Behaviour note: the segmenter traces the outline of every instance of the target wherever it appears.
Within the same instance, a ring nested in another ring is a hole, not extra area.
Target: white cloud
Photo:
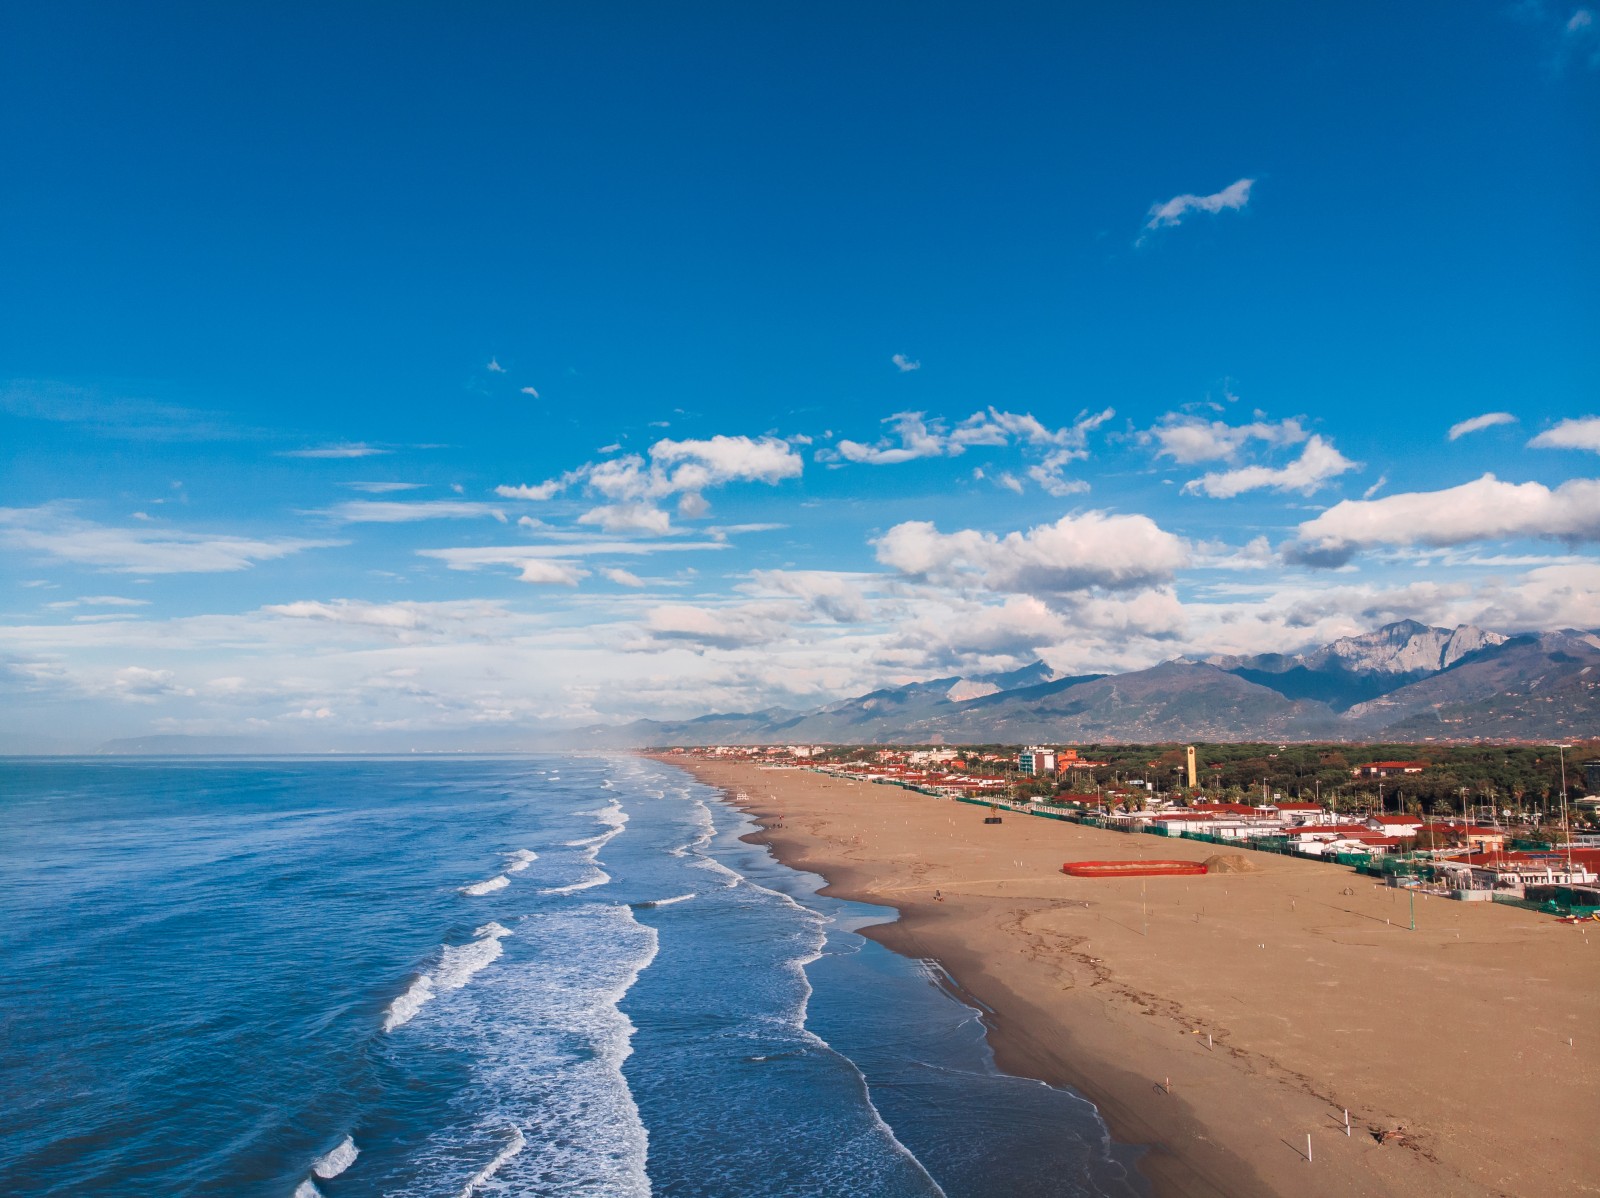
[[[1022,532],[1012,532],[1001,538],[975,529],[943,534],[930,522],[909,522],[894,526],[875,542],[878,560],[908,576],[953,585],[974,585],[996,592],[1054,595],[1099,587],[1116,590],[1136,589],[1166,582],[1189,558],[1183,542],[1142,515],[1115,515],[1093,510]]]
[[[611,505],[650,504],[677,494],[680,513],[690,519],[707,511],[700,493],[737,482],[757,482],[773,485],[803,473],[803,460],[787,442],[776,438],[715,435],[709,439],[681,440],[662,439],[649,447],[648,458],[637,453],[586,465],[534,486],[498,486],[495,492],[503,497],[542,501],[575,484],[582,483],[587,489],[611,501]],[[591,513],[594,522],[601,522],[605,517]],[[664,512],[659,514],[659,523],[668,520]]]
[[[1309,438],[1299,458],[1281,467],[1250,466],[1224,472],[1209,473],[1186,484],[1183,489],[1185,493],[1202,493],[1215,498],[1230,498],[1249,491],[1263,489],[1311,494],[1332,478],[1358,468],[1358,464],[1346,458],[1329,442],[1316,433]]]
[[[416,483],[381,481],[356,481],[342,484],[351,489],[370,494],[385,494],[423,488],[424,484]]]
[[[0,544],[43,553],[55,559],[111,572],[149,574],[223,572],[247,569],[262,561],[274,560],[311,548],[335,547],[345,542],[291,538],[255,539],[221,534],[191,533],[150,527],[120,528],[91,523],[68,515],[60,504],[34,508],[0,508]]]
[[[1277,422],[1258,421],[1239,426],[1170,413],[1139,438],[1146,443],[1153,441],[1158,444],[1157,457],[1169,457],[1179,464],[1189,465],[1205,461],[1232,460],[1244,445],[1251,441],[1259,441],[1272,446],[1297,444],[1306,440],[1308,433],[1297,419],[1287,419]]]
[[[1017,443],[1045,454],[1043,462],[1028,473],[1053,494],[1067,494],[1085,489],[1062,479],[1061,470],[1067,463],[1087,457],[1087,435],[1113,417],[1115,411],[1081,412],[1072,425],[1052,430],[1030,414],[1014,413],[991,407],[968,417],[951,429],[940,419],[928,420],[922,412],[900,412],[883,421],[893,429],[893,439],[883,438],[871,445],[842,438],[833,450],[818,453],[819,460],[829,460],[835,455],[851,462],[875,465],[890,465],[923,458],[958,456],[975,447],[1002,447]]]
[[[1021,495],[1025,489],[1022,481],[1009,471],[999,473],[995,480],[996,485]],[[977,471],[977,477],[982,478],[981,471]]]
[[[759,570],[751,572],[749,583],[740,588],[758,594],[792,597],[799,600],[808,616],[845,624],[862,623],[872,618],[873,611],[864,591],[873,576],[827,571]]]
[[[282,456],[310,459],[355,459],[388,454],[391,450],[372,446],[363,442],[330,445],[283,452]]]
[[[122,607],[149,606],[151,601],[142,599],[105,595],[79,597],[75,599],[52,602],[46,605],[49,609],[66,609],[82,606],[105,606]]]
[[[710,648],[733,649],[767,644],[785,638],[790,630],[782,621],[766,617],[749,610],[714,608],[691,605],[666,605],[649,609],[643,628],[656,641],[681,642]]]
[[[1600,452],[1600,417],[1584,417],[1575,419],[1564,419],[1553,427],[1535,436],[1529,443],[1529,447],[1572,449]]]
[[[634,588],[642,588],[646,586],[645,581],[631,572],[618,568],[607,568],[600,571],[601,576],[618,585]]]
[[[547,501],[573,481],[573,475],[564,475],[536,485],[500,485],[495,488],[496,494],[504,498],[537,501]]]
[[[169,670],[130,666],[115,671],[112,682],[112,692],[119,697],[139,702],[153,702],[159,697],[194,693],[174,683],[174,673]]]
[[[525,386],[520,389],[520,393],[536,399],[539,398],[539,393],[533,386]]]
[[[347,523],[402,523],[444,518],[468,518],[491,517],[503,523],[508,519],[502,510],[492,505],[468,501],[434,500],[414,502],[350,501],[316,513]]]
[[[577,523],[599,525],[605,533],[614,535],[637,534],[652,536],[665,536],[673,532],[667,512],[647,504],[635,503],[624,503],[612,505],[602,505],[584,513],[577,518]]]
[[[260,608],[264,614],[284,619],[309,621],[383,631],[407,639],[408,634],[449,630],[459,631],[486,621],[503,621],[509,616],[503,604],[497,601],[467,601],[375,603],[362,600],[337,599],[325,602],[306,600]]]
[[[485,369],[492,373],[502,374],[506,373],[505,369],[498,363],[497,358],[492,357],[486,365]]]
[[[1183,194],[1153,205],[1149,211],[1143,239],[1151,232],[1160,228],[1177,226],[1192,212],[1216,214],[1226,210],[1241,210],[1247,205],[1254,179],[1241,178],[1218,192],[1208,195]]]
[[[520,581],[536,584],[546,584],[576,587],[582,578],[587,576],[588,572],[570,562],[550,559],[533,559],[521,563],[521,570],[518,577]]]
[[[1536,482],[1517,484],[1500,481],[1491,473],[1476,480],[1440,491],[1397,494],[1374,500],[1344,500],[1298,527],[1296,541],[1284,547],[1289,560],[1320,566],[1343,564],[1358,550],[1379,545],[1455,545],[1472,541],[1532,538],[1561,540],[1573,543],[1600,540],[1600,480],[1573,479],[1552,490]]]
[[[911,359],[900,353],[895,353],[890,360],[901,372],[911,372],[921,369],[920,361]]]
[[[1495,426],[1516,423],[1516,417],[1507,412],[1493,412],[1467,419],[1452,425],[1448,432],[1448,440],[1454,441],[1465,435]]]

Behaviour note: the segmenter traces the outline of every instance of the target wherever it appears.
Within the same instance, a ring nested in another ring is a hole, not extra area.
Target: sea
[[[741,840],[755,825],[711,788],[667,764],[625,755],[333,759],[0,759],[0,1193],[32,1195],[260,1195],[275,1198],[510,1195],[901,1196],[1145,1195],[1134,1148],[1114,1144],[1094,1107],[1079,1095],[996,1070],[981,1017],[932,963],[899,957],[858,933],[895,912],[818,895],[822,881]]]

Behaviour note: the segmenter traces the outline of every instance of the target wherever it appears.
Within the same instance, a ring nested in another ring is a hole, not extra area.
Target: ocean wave
[[[293,1194],[293,1198],[323,1198],[321,1192],[315,1185],[312,1180],[308,1178],[299,1184]]]
[[[504,888],[509,884],[509,879],[504,873],[489,879],[459,888],[459,893],[466,896],[482,896]]]
[[[495,921],[475,929],[475,939],[463,945],[447,945],[443,947],[439,963],[432,971],[420,974],[408,989],[392,1001],[385,1013],[383,1031],[390,1032],[410,1021],[437,993],[454,991],[464,987],[474,975],[499,958],[503,952],[501,939],[512,934],[511,930]]]
[[[510,1139],[488,1163],[468,1180],[460,1192],[458,1198],[471,1198],[510,1160],[520,1153],[526,1145],[526,1140],[522,1131],[514,1126],[509,1129],[511,1133]]]
[[[696,897],[695,892],[658,900],[645,901],[629,904],[635,909],[651,909],[675,904],[690,900]]]
[[[360,1150],[355,1144],[352,1137],[347,1135],[338,1145],[316,1161],[311,1170],[315,1177],[325,1180],[338,1176],[350,1167],[358,1157]]]
[[[609,883],[612,879],[605,871],[595,868],[590,876],[578,882],[563,886],[544,889],[538,892],[542,895],[551,896],[567,895]]]
[[[538,859],[538,854],[532,850],[524,849],[518,849],[506,855],[507,862],[506,871],[510,873],[520,872],[528,868],[532,862]]]

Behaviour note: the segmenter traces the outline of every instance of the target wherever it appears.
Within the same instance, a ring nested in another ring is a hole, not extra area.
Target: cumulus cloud
[[[1495,426],[1516,423],[1516,417],[1507,412],[1493,412],[1466,419],[1451,426],[1448,432],[1448,440],[1454,441],[1463,436]]]
[[[1183,489],[1187,493],[1201,493],[1214,498],[1230,498],[1249,491],[1263,489],[1311,494],[1337,475],[1359,468],[1359,464],[1344,457],[1334,446],[1319,435],[1313,434],[1306,443],[1300,457],[1282,467],[1248,466],[1229,471],[1209,473],[1186,484]]]
[[[445,518],[468,518],[491,517],[503,523],[507,520],[504,511],[492,505],[468,501],[435,500],[417,502],[351,501],[321,510],[318,514],[346,523],[403,523]]]
[[[911,372],[921,369],[921,364],[919,360],[914,360],[901,353],[895,353],[890,360],[901,372]]]
[[[1585,417],[1574,419],[1564,419],[1556,425],[1534,437],[1529,443],[1529,447],[1542,448],[1577,449],[1600,453],[1600,417]]]
[[[749,583],[743,588],[757,593],[791,597],[800,600],[807,615],[838,623],[861,623],[870,619],[874,613],[863,590],[868,577],[828,571],[758,570],[751,573]]]
[[[727,649],[734,649],[770,643],[786,636],[789,628],[783,622],[746,611],[681,604],[654,607],[646,614],[645,629],[656,641],[681,642],[693,646]]]
[[[581,524],[598,525],[607,533],[615,535],[636,534],[655,536],[668,535],[673,531],[667,511],[639,502],[599,506],[580,515],[576,521]]]
[[[1455,545],[1473,541],[1536,538],[1578,543],[1600,540],[1600,480],[1572,479],[1553,490],[1537,482],[1513,484],[1487,473],[1477,480],[1440,491],[1397,494],[1374,500],[1344,500],[1298,527],[1296,540],[1283,548],[1288,560],[1315,566],[1341,565],[1359,550],[1380,545]]]
[[[1276,422],[1259,421],[1237,426],[1190,416],[1168,414],[1156,425],[1140,436],[1141,441],[1158,445],[1156,457],[1169,457],[1179,464],[1188,465],[1206,461],[1232,460],[1248,442],[1258,441],[1270,446],[1284,446],[1304,442],[1309,435],[1298,419],[1291,418]]]
[[[1247,206],[1255,179],[1241,178],[1218,192],[1208,195],[1183,194],[1155,204],[1150,208],[1141,241],[1160,228],[1178,226],[1193,212],[1216,214],[1226,210],[1239,210]]]
[[[0,544],[41,553],[58,560],[110,572],[148,574],[224,572],[246,569],[260,562],[278,559],[307,549],[339,546],[345,542],[291,538],[257,539],[221,534],[191,533],[154,527],[120,528],[73,518],[62,504],[30,508],[0,508]]]
[[[285,456],[308,459],[355,459],[388,454],[391,450],[370,445],[364,442],[355,442],[313,447],[284,452],[281,456]]]
[[[897,524],[876,541],[877,560],[907,576],[943,584],[975,586],[995,592],[1054,595],[1097,588],[1129,591],[1165,582],[1188,561],[1188,551],[1181,540],[1142,515],[1113,515],[1100,511],[1090,511],[1002,537],[973,529],[943,534],[930,521]]]

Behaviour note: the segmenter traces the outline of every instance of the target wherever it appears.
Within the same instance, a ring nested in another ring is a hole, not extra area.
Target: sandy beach
[[[1218,846],[1105,831],[1013,814],[986,826],[984,808],[814,773],[672,756],[665,758],[743,800],[779,860],[824,875],[833,895],[896,907],[901,917],[867,932],[898,953],[937,960],[985,1008],[997,1061],[1006,1071],[1073,1087],[1096,1103],[1119,1141],[1150,1146],[1140,1165],[1158,1195],[1543,1195],[1600,1193],[1600,934],[1514,908],[1417,897],[1411,931],[1411,896],[1331,864],[1246,852],[1254,871],[1173,878],[1085,880],[1061,874],[1063,860],[1146,857],[1205,860]]]

